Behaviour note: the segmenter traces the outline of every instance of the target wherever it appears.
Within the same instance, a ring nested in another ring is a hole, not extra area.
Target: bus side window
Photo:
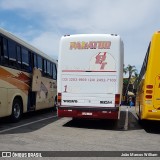
[[[29,68],[28,69],[29,73],[31,73],[33,68],[32,58],[32,54],[31,51],[28,52],[29,56]]]
[[[34,54],[33,59],[34,57],[34,63],[33,67],[36,68],[37,68],[37,54],[36,53],[32,53]]]
[[[51,63],[50,68],[50,76],[52,79],[53,75],[53,63]]]
[[[22,60],[21,47],[19,46],[16,47],[17,57],[17,65],[18,69],[21,69],[22,67],[21,62],[22,64]]]
[[[47,66],[46,61],[47,60],[43,59],[43,73],[45,77],[47,73]]]
[[[38,66],[38,70],[39,68],[42,72],[42,57],[41,56],[37,56]]]
[[[17,67],[16,56],[16,45],[14,41],[10,40],[8,40],[8,46],[9,60],[9,64],[12,68],[16,68]]]
[[[8,65],[8,54],[7,43],[7,39],[3,38],[3,47],[2,60],[3,65]]]
[[[29,72],[29,54],[27,49],[23,48],[22,49],[22,69],[23,69],[28,72]]]
[[[47,76],[50,77],[50,63],[51,62],[47,61]]]
[[[33,68],[35,68],[34,61],[34,57],[35,53],[31,52],[30,53],[30,57],[31,69],[32,69],[31,72],[33,72]]]
[[[53,63],[53,79],[56,80],[57,78],[57,71],[56,64]]]

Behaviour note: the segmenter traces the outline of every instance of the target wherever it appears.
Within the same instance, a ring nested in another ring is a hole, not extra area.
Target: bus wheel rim
[[[17,104],[15,104],[14,109],[14,116],[15,118],[19,118],[20,114],[20,106]]]

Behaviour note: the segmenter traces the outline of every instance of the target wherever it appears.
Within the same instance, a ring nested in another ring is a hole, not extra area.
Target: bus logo
[[[83,41],[80,41],[76,42],[70,42],[70,50],[75,49],[81,50],[84,49],[110,49],[111,43],[111,41],[91,41],[87,42]]]
[[[100,104],[112,104],[112,101],[100,101]]]
[[[101,70],[104,70],[105,66],[107,64],[107,62],[104,62],[106,60],[106,52],[103,53],[102,52],[99,52],[99,54],[96,56],[96,61],[95,64],[100,64],[101,65],[100,68]],[[101,53],[102,53],[102,54]]]
[[[78,103],[78,101],[76,100],[62,100],[66,103]]]

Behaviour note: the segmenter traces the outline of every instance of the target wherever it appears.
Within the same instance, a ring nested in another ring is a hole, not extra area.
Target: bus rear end
[[[60,44],[60,51],[58,63],[59,63],[58,70],[58,116],[61,117],[85,118],[102,119],[119,119],[121,92],[122,92],[123,56],[123,44],[119,36],[113,35],[102,35],[77,35],[62,37]]]

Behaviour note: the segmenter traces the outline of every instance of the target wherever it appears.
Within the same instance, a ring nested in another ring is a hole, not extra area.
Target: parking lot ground
[[[134,111],[134,107],[128,108],[125,106],[121,106],[121,115],[120,119],[117,123],[111,120],[72,120],[72,118],[57,118],[55,110],[54,112],[50,110],[37,113],[32,113],[31,115],[27,115],[18,123],[13,123],[5,122],[4,120],[0,121],[0,150],[13,151],[160,151],[160,140],[159,136],[160,132],[160,122],[151,122],[144,125],[140,125]]]

